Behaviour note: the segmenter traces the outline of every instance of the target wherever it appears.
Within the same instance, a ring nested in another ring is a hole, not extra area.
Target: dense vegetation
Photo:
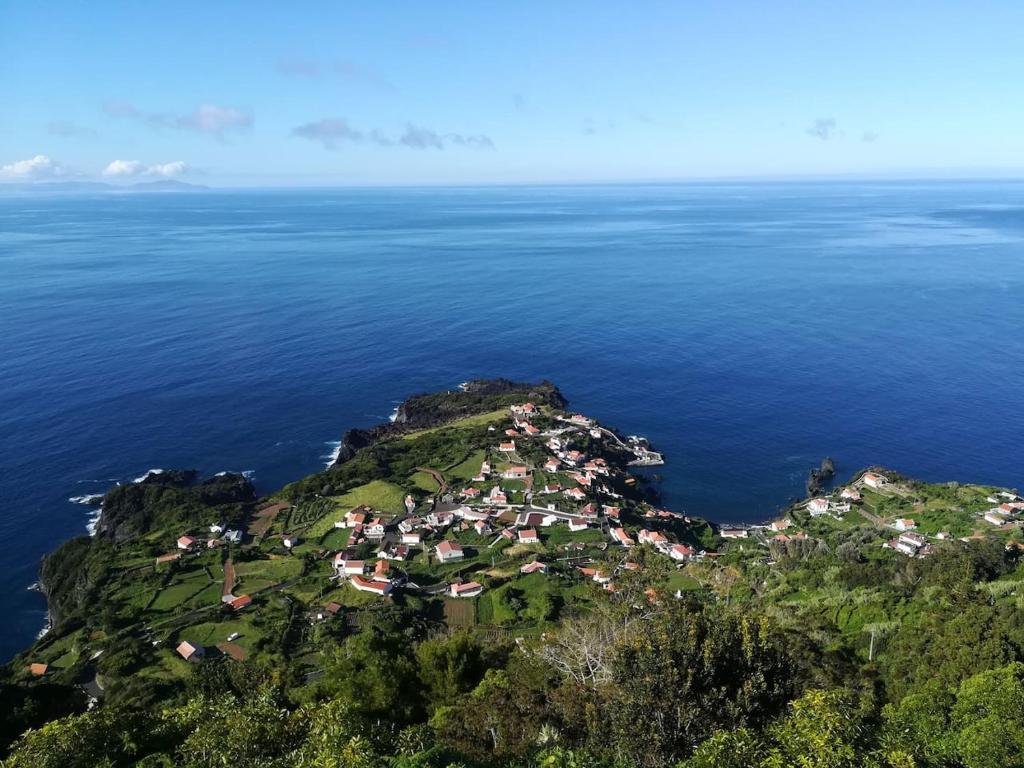
[[[339,514],[360,504],[398,514],[408,494],[425,507],[440,490],[428,467],[454,486],[469,484],[508,418],[480,410],[477,416],[368,444],[338,466],[291,485],[270,501],[285,501],[247,546],[206,550],[153,566],[183,531],[212,522],[258,521],[260,512],[236,477],[199,485],[154,479],[110,497],[137,534],[73,540],[45,560],[42,574],[57,620],[54,630],[9,666],[0,682],[0,749],[9,768],[121,766],[432,767],[605,768],[966,767],[1024,766],[1024,570],[1014,532],[967,536],[990,488],[900,482],[900,494],[865,494],[863,515],[811,518],[801,506],[785,512],[802,536],[726,540],[699,518],[668,517],[655,525],[677,540],[718,554],[678,565],[652,547],[614,548],[599,530],[545,529],[541,545],[495,543],[469,529],[452,533],[468,552],[463,562],[441,565],[422,553],[400,565],[425,591],[402,591],[385,600],[330,581],[329,553],[348,547],[355,557],[371,558],[375,548],[333,525]],[[960,538],[938,539],[928,557],[908,557],[879,545],[888,535],[880,517],[914,513],[922,530],[953,530]],[[626,526],[648,525],[656,489],[623,473],[607,482],[620,497]],[[213,653],[200,664],[184,662],[172,650],[181,639],[211,644],[232,632],[248,658]],[[458,577],[478,579],[487,590],[474,600],[448,599],[428,589]],[[257,597],[255,607],[239,614],[219,601],[230,569],[239,588]],[[610,444],[584,434],[576,444],[590,455],[621,462]],[[616,576],[614,591],[581,576],[580,562]],[[548,573],[520,574],[520,565],[539,556],[551,565]],[[517,460],[540,466],[544,451],[524,443]],[[46,677],[32,678],[24,669],[33,660],[50,664]],[[85,693],[100,684],[102,699],[88,711]],[[290,550],[281,544],[284,531],[302,536]],[[522,482],[507,481],[509,495],[523,497]],[[340,608],[337,617],[323,614],[327,603]]]

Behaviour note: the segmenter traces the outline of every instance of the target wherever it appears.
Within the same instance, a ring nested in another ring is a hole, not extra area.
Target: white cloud
[[[146,169],[145,165],[139,161],[135,160],[114,160],[102,171],[102,175],[107,176],[119,177],[126,176],[135,176],[144,173]]]
[[[189,168],[184,161],[175,161],[148,166],[137,160],[114,160],[102,171],[102,175],[113,177],[129,177],[145,175],[154,176],[159,176],[167,178],[184,174]]]
[[[37,179],[58,177],[64,175],[66,171],[61,165],[47,156],[39,154],[30,159],[23,160],[0,166],[0,178],[25,179]]]
[[[148,174],[153,175],[167,177],[171,177],[181,175],[185,173],[189,170],[188,165],[183,161],[175,161],[166,163],[153,165],[148,170]]]

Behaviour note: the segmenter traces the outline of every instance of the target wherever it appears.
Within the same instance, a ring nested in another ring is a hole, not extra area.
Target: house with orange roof
[[[633,546],[635,542],[622,527],[610,527],[609,533],[614,543],[627,547]]]
[[[350,582],[353,587],[359,591],[371,593],[383,596],[388,595],[392,590],[393,586],[390,580],[383,581],[369,580],[361,576],[356,575],[351,577]]]
[[[656,547],[667,545],[668,541],[667,537],[659,531],[654,530],[642,529],[638,535],[638,539],[641,544],[649,544]]]

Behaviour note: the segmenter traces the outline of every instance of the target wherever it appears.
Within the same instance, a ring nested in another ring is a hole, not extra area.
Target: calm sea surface
[[[40,557],[64,539],[84,533],[89,508],[67,501],[160,467],[252,471],[260,490],[269,490],[322,466],[344,428],[382,421],[401,398],[418,391],[451,388],[472,377],[551,378],[576,407],[628,432],[644,434],[667,455],[663,488],[669,506],[722,521],[761,520],[799,492],[809,467],[831,454],[843,477],[873,462],[928,479],[1024,484],[1024,184],[855,183],[309,191],[0,199],[0,617],[0,659],[27,645],[44,624],[44,602],[31,591]]]

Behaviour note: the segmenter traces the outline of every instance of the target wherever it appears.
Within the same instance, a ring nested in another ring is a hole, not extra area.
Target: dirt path
[[[223,566],[224,574],[224,578],[222,588],[222,597],[232,594],[235,581],[235,571],[232,559],[229,555]]]
[[[431,475],[439,487],[438,495],[443,495],[448,489],[447,483],[445,481],[443,476],[439,471],[425,467],[416,467],[416,471],[421,471]]]

